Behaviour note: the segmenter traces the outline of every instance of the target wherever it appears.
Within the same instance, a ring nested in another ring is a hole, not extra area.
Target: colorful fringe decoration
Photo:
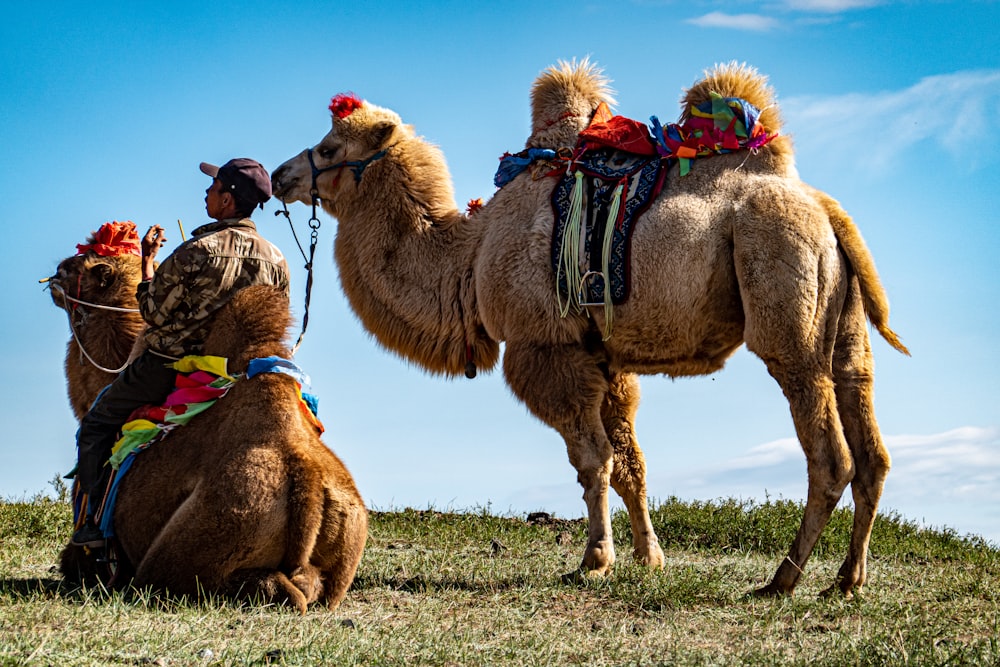
[[[482,198],[475,198],[468,201],[466,209],[466,214],[470,216],[475,214],[479,212],[484,206],[484,202]]]
[[[211,407],[239,381],[264,373],[282,373],[295,378],[299,406],[307,420],[322,434],[325,429],[317,416],[318,402],[315,396],[302,391],[302,384],[309,384],[309,377],[291,361],[275,356],[251,360],[245,375],[230,376],[227,370],[227,359],[221,357],[190,355],[175,362],[173,366],[178,372],[174,390],[160,406],[145,406],[136,410],[122,429],[122,436],[113,447],[109,463],[115,472],[97,517],[98,525],[108,539],[114,536],[113,511],[120,481],[131,466],[136,454],[162,440],[177,427],[188,423],[194,417]]]
[[[775,138],[778,134],[769,134],[759,122],[760,111],[750,103],[740,98],[723,97],[711,92],[711,100],[691,109],[691,117],[681,125],[673,124],[662,126],[656,116],[651,116],[651,131],[660,155],[665,158],[674,158],[678,159],[681,177],[689,173],[692,159],[709,155],[727,153],[741,149],[756,150]]]
[[[183,358],[172,365],[178,372],[174,390],[160,406],[143,406],[135,411],[128,422],[122,426],[122,436],[113,447],[109,463],[113,469],[118,470],[125,458],[135,452],[140,451],[169,434],[176,426],[185,425],[195,416],[205,411],[226,394],[237,380],[226,372],[227,359],[219,357],[191,355]]]
[[[578,170],[573,175],[573,183],[569,197],[569,208],[563,233],[562,245],[558,255],[556,274],[557,282],[557,288],[556,293],[561,317],[566,317],[574,303],[574,290],[580,287],[582,280],[579,262],[582,226],[583,198],[583,184],[584,176],[583,172]],[[559,288],[559,280],[564,274],[568,286],[566,304],[562,304],[562,294]],[[576,309],[580,310],[577,302]]]

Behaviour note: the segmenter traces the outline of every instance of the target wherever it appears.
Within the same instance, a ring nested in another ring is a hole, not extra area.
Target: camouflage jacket
[[[234,218],[203,225],[193,231],[191,238],[179,246],[157,269],[152,280],[140,282],[136,294],[142,316],[148,325],[144,338],[150,350],[161,355],[175,357],[201,353],[212,315],[220,308],[241,288],[253,285],[272,285],[282,288],[287,296],[289,289],[289,273],[287,264],[279,249],[259,235],[252,220]]]

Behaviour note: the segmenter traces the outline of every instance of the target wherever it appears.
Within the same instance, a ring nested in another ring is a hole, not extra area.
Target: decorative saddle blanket
[[[628,298],[630,284],[629,267],[630,243],[635,221],[648,207],[662,185],[663,168],[659,157],[629,153],[608,147],[601,147],[585,152],[573,161],[573,172],[560,178],[553,190],[551,201],[555,218],[551,252],[551,258],[557,278],[560,301],[564,311],[586,304],[603,304],[609,297],[612,304],[621,304]]]
[[[183,358],[172,364],[178,372],[174,390],[160,406],[143,406],[134,411],[129,420],[122,428],[122,436],[114,445],[109,461],[114,473],[95,519],[107,538],[114,537],[113,510],[120,482],[132,464],[136,455],[166,437],[175,429],[190,422],[192,418],[210,408],[240,380],[249,379],[263,373],[281,373],[295,377],[300,410],[320,434],[325,430],[317,416],[318,402],[315,396],[302,391],[302,384],[309,384],[308,376],[291,361],[274,356],[251,360],[245,374],[232,376],[227,372],[227,359],[221,357],[192,355]],[[74,487],[74,523],[82,521],[85,500],[79,497]]]

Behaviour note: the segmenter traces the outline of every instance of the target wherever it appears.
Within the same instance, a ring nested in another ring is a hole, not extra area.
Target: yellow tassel
[[[578,171],[574,175],[575,181],[570,194],[570,207],[567,223],[563,231],[563,240],[556,279],[557,302],[559,306],[561,318],[566,316],[572,306],[576,312],[580,310],[579,301],[574,295],[574,286],[579,285],[581,278],[579,262],[580,250],[583,192],[583,173]],[[559,278],[565,273],[568,290],[567,302],[563,304],[559,286]]]
[[[602,271],[604,279],[604,300],[605,322],[603,340],[608,340],[612,334],[613,311],[611,288],[610,261],[611,247],[621,202],[621,197],[623,190],[623,184],[619,184],[615,189],[609,209],[602,249]]]

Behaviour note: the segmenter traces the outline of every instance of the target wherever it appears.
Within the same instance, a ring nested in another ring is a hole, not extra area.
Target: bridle
[[[128,357],[122,366],[116,369],[107,368],[98,363],[85,349],[77,332],[77,323],[74,318],[77,306],[84,306],[98,309],[124,313],[140,313],[138,308],[124,308],[93,303],[74,298],[68,295],[62,285],[53,280],[49,283],[49,289],[56,289],[61,293],[64,304],[64,309],[67,314],[71,331],[81,353],[95,368],[107,373],[116,374],[124,370],[128,365]],[[82,326],[86,319],[84,315],[79,324]]]
[[[379,151],[363,160],[346,160],[321,168],[317,167],[313,158],[313,152],[312,148],[307,149],[307,157],[310,165],[312,182],[311,185],[310,194],[314,201],[318,199],[317,180],[318,176],[328,171],[345,167],[350,168],[354,175],[355,183],[360,183],[363,172],[370,164],[384,157],[395,144],[393,144]]]
[[[336,169],[350,168],[354,176],[355,183],[360,183],[364,170],[372,163],[384,157],[395,143],[362,160],[345,160],[322,168],[317,166],[313,157],[313,148],[307,148],[306,153],[311,172],[310,198],[311,202],[311,215],[307,223],[311,231],[308,257],[303,249],[291,220],[286,201],[282,201],[282,210],[276,211],[275,216],[284,215],[289,223],[295,241],[303,257],[307,274],[305,294],[305,304],[301,331],[289,356],[293,356],[301,344],[307,328],[309,319],[309,310],[313,280],[313,265],[319,230],[321,223],[317,215],[317,208],[321,200],[319,194],[317,182],[320,175]],[[339,174],[334,181],[334,186],[339,180]]]

